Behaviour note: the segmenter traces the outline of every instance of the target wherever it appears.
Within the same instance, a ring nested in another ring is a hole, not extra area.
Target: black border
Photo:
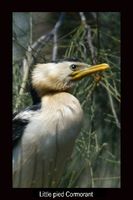
[[[127,15],[130,11],[125,7],[121,8],[123,4],[116,1],[111,1],[93,0],[93,4],[87,1],[87,6],[83,1],[79,5],[76,0],[70,3],[66,7],[63,0],[59,3],[56,2],[54,6],[52,0],[47,7],[44,1],[34,3],[27,0],[27,2],[22,1],[17,3],[14,1],[5,4],[1,9],[1,34],[2,32],[1,41],[1,58],[3,62],[1,63],[0,82],[0,88],[1,122],[2,129],[1,130],[1,143],[0,148],[1,152],[0,157],[1,157],[0,166],[0,182],[1,180],[0,190],[3,194],[3,198],[24,199],[37,199],[38,195],[38,191],[42,191],[42,189],[12,189],[12,176],[11,172],[12,166],[12,156],[11,149],[12,151],[11,138],[11,127],[12,105],[12,53],[12,12],[20,12],[37,11],[35,12],[44,11],[51,11],[55,12],[60,11],[87,11],[91,10],[98,11],[107,11],[121,12],[122,18],[122,31],[121,29],[122,37],[122,47],[121,51],[122,59],[122,76],[123,81],[128,74],[128,78],[122,84],[122,92],[127,99],[121,98],[127,103],[122,103],[122,110],[124,106],[125,111],[121,111],[123,116],[123,112],[126,117],[126,121],[122,122],[122,139],[121,143],[122,149],[121,156],[122,154],[122,180],[120,189],[111,188],[81,189],[69,189],[67,190],[75,192],[78,191],[94,191],[94,199],[118,199],[124,196],[127,200],[129,194],[127,188],[128,176],[129,178],[132,171],[126,168],[130,166],[132,158],[131,148],[129,153],[131,154],[127,154],[127,148],[132,146],[132,142],[130,146],[127,142],[131,141],[128,133],[133,134],[132,131],[127,124],[132,125],[131,119],[127,113],[130,108],[131,98],[130,101],[127,97],[131,90],[132,92],[132,74],[129,72],[127,75],[128,67],[133,68],[129,62],[125,62],[131,60],[132,56],[129,51],[129,46],[126,50],[126,43],[130,46],[132,50],[130,37],[124,36],[127,29],[127,24],[129,24],[129,32],[131,35],[131,30],[132,16],[127,19]],[[66,189],[44,189],[47,191],[65,191]],[[129,155],[129,164],[126,160]],[[127,104],[127,109],[123,104]],[[127,126],[130,129],[127,132]],[[130,55],[129,59],[126,58]]]

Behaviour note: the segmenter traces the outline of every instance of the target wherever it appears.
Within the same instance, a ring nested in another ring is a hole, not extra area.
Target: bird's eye
[[[70,67],[72,71],[73,69],[73,71],[76,70],[77,66],[78,65],[72,64]]]

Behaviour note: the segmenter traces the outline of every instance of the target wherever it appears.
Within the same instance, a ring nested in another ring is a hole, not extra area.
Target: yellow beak
[[[75,71],[71,74],[72,78],[72,80],[79,80],[86,76],[88,76],[94,73],[98,72],[103,71],[110,68],[108,64],[104,63],[102,64],[96,65],[87,67],[87,68],[80,70]]]

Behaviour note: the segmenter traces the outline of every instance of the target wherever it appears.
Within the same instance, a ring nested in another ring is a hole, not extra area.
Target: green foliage
[[[18,64],[14,64],[13,67],[13,110],[16,111],[20,110],[32,104],[31,95],[30,97],[29,91],[25,90],[23,94],[22,94],[20,98],[19,92],[21,87],[22,79],[22,74],[20,69],[19,68]],[[16,104],[18,103],[18,107],[16,109]],[[27,81],[28,83],[28,80]],[[19,101],[19,104],[18,102]]]
[[[100,26],[98,30],[94,29],[94,33],[93,42],[97,41],[97,35],[100,31],[100,37],[98,53],[99,53],[97,63],[108,63],[112,69],[109,71],[104,73],[102,80],[99,84],[96,84],[94,78],[92,77],[89,79],[87,78],[80,82],[74,89],[73,93],[80,101],[84,110],[85,114],[84,125],[80,135],[76,142],[75,148],[72,157],[72,161],[68,164],[67,172],[63,178],[64,182],[63,181],[64,187],[120,187],[120,126],[119,122],[120,106],[120,37],[119,29],[120,25],[119,14],[117,13],[100,13]],[[85,42],[85,29],[81,25],[75,32],[66,53],[67,56],[78,56],[82,58],[85,62],[91,63],[91,58],[86,54],[87,50]],[[115,22],[111,25],[110,27],[111,22]]]

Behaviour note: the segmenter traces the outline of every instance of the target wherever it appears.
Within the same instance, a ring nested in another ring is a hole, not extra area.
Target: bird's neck
[[[57,94],[67,93],[71,93],[72,92],[72,88],[64,88],[64,91],[63,89],[59,90],[55,90],[51,88],[50,89],[48,88],[44,88],[41,90],[38,89],[37,91],[38,95],[41,99],[47,96],[52,96],[52,97]]]
[[[60,92],[56,93],[48,94],[44,96],[41,98],[42,104],[42,108],[46,109],[46,106],[48,106],[50,110],[60,109],[62,107],[67,106],[74,107],[76,109],[77,106],[78,108],[81,107],[79,102],[78,99],[71,94],[67,92]]]

